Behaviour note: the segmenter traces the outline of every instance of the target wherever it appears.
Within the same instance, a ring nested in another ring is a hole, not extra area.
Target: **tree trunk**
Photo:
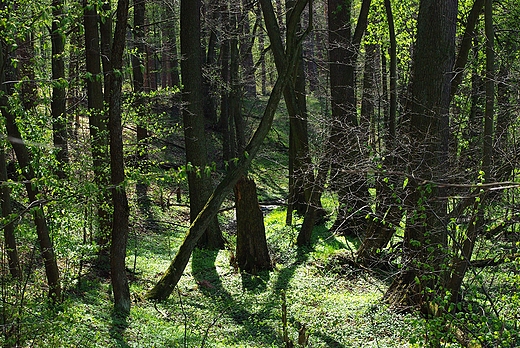
[[[267,94],[267,75],[266,68],[265,55],[264,51],[265,49],[264,44],[265,46],[264,31],[259,29],[258,40],[258,47],[261,54],[259,58],[260,60],[260,71],[261,91],[261,95],[266,96]],[[262,17],[260,4],[258,4],[256,11],[257,21],[260,21]]]
[[[255,181],[244,175],[236,184],[234,188],[236,209],[237,231],[236,259],[240,269],[249,273],[255,274],[259,271],[264,270],[268,270],[272,268],[271,262],[267,246],[264,223],[263,214],[258,203]]]
[[[355,83],[355,70],[360,42],[367,25],[368,11],[370,4],[370,0],[363,0],[354,35],[351,31],[351,13],[352,1],[328,0],[329,42],[329,62],[332,112],[332,121],[330,137],[328,141],[329,152],[328,156],[331,167],[331,187],[338,193],[339,205],[338,215],[331,231],[347,236],[359,236],[364,231],[366,224],[368,193],[365,176],[362,167],[356,172],[350,170],[351,174],[347,175],[344,169],[359,166],[359,162],[364,160],[366,156],[360,149],[364,146],[357,141],[364,132],[359,126],[356,108]]]
[[[455,35],[457,12],[457,0],[421,0],[417,25],[417,38],[414,55],[414,68],[411,88],[410,123],[409,135],[412,142],[409,169],[413,175],[409,179],[407,205],[409,210],[403,245],[403,271],[397,275],[386,294],[387,300],[395,305],[409,307],[418,307],[428,314],[435,314],[431,302],[436,293],[446,282],[446,247],[447,243],[446,222],[446,190],[429,182],[442,182],[445,178],[448,151],[450,90],[455,54]]]
[[[287,39],[285,48],[280,34],[281,30],[277,23],[272,4],[265,4],[261,2],[265,25],[271,44],[271,49],[273,53],[278,74],[281,75],[284,70],[291,70],[293,77],[291,83],[287,85],[284,91],[284,98],[289,116],[290,126],[292,130],[290,133],[290,145],[289,157],[290,167],[289,198],[286,222],[288,224],[292,224],[292,210],[295,205],[301,203],[300,212],[304,215],[306,208],[307,202],[310,197],[310,189],[303,183],[310,183],[314,181],[308,149],[308,140],[306,120],[306,102],[304,97],[305,93],[304,88],[305,80],[299,80],[298,85],[301,90],[303,86],[303,92],[295,90],[298,74],[300,74],[300,79],[304,79],[301,60],[301,45],[298,52],[289,52],[293,45],[287,41],[290,38],[294,37],[294,33],[287,30]],[[296,54],[299,58],[294,66],[288,66],[284,60],[284,53],[291,55]],[[301,2],[287,2],[291,7],[287,17],[287,22],[293,17],[292,12],[296,10],[295,6]],[[296,31],[300,26],[300,18],[292,30]]]
[[[402,190],[396,190],[402,186],[402,177],[394,175],[388,175],[383,178],[377,173],[376,182],[376,191],[377,195],[376,208],[376,216],[369,222],[367,231],[357,252],[357,256],[358,262],[368,265],[376,264],[380,261],[379,253],[384,249],[391,239],[402,218],[402,207],[401,198],[404,196]],[[385,151],[386,155],[383,161],[383,169],[391,172],[403,165],[394,154],[397,145],[395,140],[396,134],[397,94],[397,49],[396,38],[394,26],[394,22],[390,0],[385,0],[385,6],[389,30],[390,44],[390,79],[389,88],[390,96],[387,120],[385,123],[386,128],[385,137]],[[383,80],[383,86],[386,86],[386,77]],[[387,93],[384,93],[385,99],[387,98]],[[384,64],[382,69],[386,69]]]
[[[486,55],[485,107],[482,158],[482,167],[485,182],[491,182],[492,178],[491,170],[493,151],[493,135],[494,111],[495,67],[493,18],[492,11],[492,0],[485,0],[484,10],[485,15]],[[473,209],[474,213],[472,219],[468,225],[468,230],[465,238],[461,245],[460,255],[455,260],[452,273],[448,283],[447,287],[451,292],[451,299],[454,303],[458,302],[460,289],[465,275],[469,265],[478,234],[484,225],[484,214],[482,203],[486,198],[485,192],[475,200]]]
[[[58,163],[57,174],[59,178],[64,179],[66,176],[65,169],[68,162],[67,135],[68,137],[67,126],[66,101],[66,86],[64,56],[65,36],[61,23],[64,15],[64,0],[53,0],[52,5],[53,16],[51,37],[52,47],[52,74],[53,86],[51,107],[53,122],[53,137],[54,145],[57,150],[56,158]]]
[[[182,81],[184,86],[183,93],[183,100],[186,105],[183,111],[184,132],[186,147],[186,160],[193,168],[188,171],[188,179],[190,202],[190,221],[193,222],[203,208],[212,191],[211,176],[205,171],[208,164],[207,155],[206,138],[203,109],[201,56],[200,33],[200,0],[181,0],[181,54],[185,57],[181,62]],[[205,234],[199,240],[199,246],[212,249],[220,249],[224,247],[224,240],[216,217],[214,217]]]
[[[110,81],[108,76],[111,72],[111,66],[110,61],[112,45],[112,22],[112,15],[111,0],[103,2],[99,25],[100,27],[101,53],[101,59],[104,76],[104,101],[108,106],[110,95]]]
[[[128,17],[129,0],[119,0],[116,12],[116,25],[110,59],[109,82],[109,127],[110,149],[110,160],[113,208],[114,210],[110,252],[111,280],[114,297],[114,309],[123,314],[128,314],[130,310],[130,294],[125,264],[126,252],[129,228],[129,208],[124,183],[125,179],[121,116],[122,98],[122,61],[126,38],[126,29]]]
[[[84,12],[86,71],[90,76],[86,79],[88,107],[89,111],[89,127],[94,177],[94,181],[97,187],[98,192],[96,196],[96,200],[99,229],[96,237],[96,241],[100,247],[98,265],[102,268],[108,268],[109,248],[109,244],[112,221],[111,211],[106,206],[106,202],[109,200],[108,189],[110,182],[108,170],[109,166],[108,151],[108,138],[107,117],[104,112],[103,82],[101,68],[101,55],[99,39],[98,18],[96,8],[87,6],[89,0],[83,0]]]
[[[256,98],[256,82],[254,74],[254,65],[252,48],[254,44],[254,37],[251,33],[251,29],[249,17],[249,13],[254,3],[246,0],[242,0],[242,6],[241,15],[239,19],[239,23],[242,35],[240,41],[240,53],[244,82],[244,89],[247,97],[252,98]]]
[[[7,52],[11,51],[12,47],[8,47],[3,41],[0,44],[0,62],[3,69],[0,69],[0,105],[1,113],[5,120],[5,124],[9,141],[15,152],[26,183],[25,184],[33,214],[35,224],[41,253],[44,263],[46,277],[48,282],[50,299],[54,303],[61,301],[61,289],[59,271],[47,224],[41,202],[38,197],[39,193],[37,185],[35,181],[36,177],[31,164],[32,163],[30,154],[22,138],[14,115],[9,108],[8,95],[12,95],[14,88],[13,83],[5,83],[5,81],[15,81],[14,72],[10,64],[8,64],[9,58]],[[0,25],[0,34],[3,33],[4,27]],[[4,2],[0,0],[0,7],[4,6]]]
[[[12,211],[11,202],[11,191],[8,185],[7,169],[5,153],[3,145],[0,149],[0,181],[2,182],[1,193],[1,202],[2,216],[4,220],[4,233],[5,247],[7,251],[7,255],[10,274],[14,278],[21,278],[21,271],[17,248],[14,230],[14,221],[11,215]],[[0,67],[2,63],[0,58]]]
[[[15,151],[19,163],[26,183],[25,184],[31,206],[33,207],[33,216],[36,227],[41,254],[44,261],[45,271],[49,287],[49,296],[53,302],[61,302],[61,288],[57,263],[41,201],[38,199],[39,193],[37,186],[34,181],[36,179],[33,168],[31,166],[31,160],[30,155],[18,129],[15,117],[8,109],[7,97],[5,95],[1,97],[0,106],[2,110],[2,115],[4,116],[8,135],[11,145]]]
[[[136,155],[138,166],[141,172],[146,172],[146,163],[148,159],[147,152],[147,145],[148,131],[146,127],[147,122],[145,118],[148,113],[144,108],[145,92],[148,92],[145,87],[143,71],[145,67],[141,60],[146,56],[145,28],[144,30],[145,20],[146,0],[134,0],[134,44],[137,52],[132,57],[132,64],[134,92],[137,96],[135,104],[135,110],[138,115],[137,128],[137,151]],[[148,187],[140,180],[136,186],[137,201],[141,204],[145,200]]]
[[[155,287],[148,292],[146,296],[148,299],[161,300],[167,299],[177,284],[184,271],[193,250],[196,246],[198,239],[202,236],[212,220],[216,215],[221,204],[225,198],[233,188],[240,178],[244,175],[252,160],[258,152],[262,144],[272,125],[274,116],[285,86],[288,82],[291,74],[286,70],[283,74],[278,77],[263,114],[262,120],[260,124],[245,149],[244,153],[240,155],[236,167],[231,169],[213,192],[205,206],[192,224],[177,254],[167,270]],[[295,56],[287,56],[287,61],[290,66],[295,64]],[[297,7],[306,4],[306,0],[298,1]],[[294,12],[293,16],[299,17],[302,10]],[[299,40],[291,38],[292,44],[297,44]],[[268,0],[262,0],[262,6],[266,5]],[[291,49],[292,53],[298,47],[292,47]]]
[[[475,0],[467,19],[465,29],[458,52],[454,67],[455,74],[451,84],[451,100],[457,91],[458,87],[463,79],[464,71],[468,58],[469,53],[472,46],[472,41],[476,34],[475,32],[475,28],[483,8],[485,0]]]

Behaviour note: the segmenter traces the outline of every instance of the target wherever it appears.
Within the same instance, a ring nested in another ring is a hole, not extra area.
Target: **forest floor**
[[[295,240],[303,219],[296,215],[291,226],[286,226],[287,165],[288,135],[287,119],[282,110],[276,120],[263,149],[254,162],[249,174],[255,179],[264,214],[267,238],[274,269],[254,275],[239,272],[231,261],[235,244],[234,214],[232,197],[224,203],[219,217],[228,244],[226,250],[216,251],[195,250],[180,282],[168,300],[157,304],[143,299],[168,267],[188,229],[189,217],[186,183],[180,181],[181,195],[177,201],[178,176],[163,176],[164,180],[149,180],[147,203],[139,205],[130,184],[128,189],[131,205],[131,231],[128,245],[127,264],[132,300],[131,314],[125,319],[113,315],[109,275],[93,271],[83,259],[85,254],[93,251],[65,238],[56,241],[58,255],[67,256],[60,259],[64,290],[64,303],[53,309],[42,300],[45,296],[41,264],[22,289],[11,290],[25,295],[2,307],[3,322],[15,322],[16,334],[9,334],[10,326],[3,324],[4,336],[19,337],[22,346],[37,347],[286,347],[284,336],[298,346],[298,340],[307,339],[306,347],[420,347],[430,333],[442,334],[448,326],[445,321],[432,321],[428,324],[418,316],[397,312],[384,303],[383,296],[392,279],[392,274],[371,271],[354,267],[343,261],[352,257],[360,241],[332,234],[329,230],[334,218],[335,197],[325,193],[322,203],[329,216],[325,223],[315,227],[310,248],[296,248]],[[504,278],[503,274],[512,274],[511,267],[505,273],[500,270],[475,274],[474,288],[479,288],[483,278],[492,279],[497,308],[495,322],[484,312],[471,317],[460,316],[460,320],[472,319],[470,330],[483,330],[499,343],[501,335],[518,332],[510,319],[502,320],[501,313],[508,318],[518,312],[518,297],[501,297],[514,292],[519,282],[517,278]],[[177,156],[171,148],[165,163],[183,163],[181,146],[176,146]],[[261,114],[261,104],[245,105],[250,123],[258,122],[252,115]],[[177,127],[168,140],[170,144],[182,144],[181,129]],[[312,144],[319,144],[322,130],[309,127]],[[490,298],[488,294],[473,301],[475,307],[483,308]],[[319,114],[324,106],[314,99],[310,109]],[[3,290],[4,305],[12,297]],[[214,173],[216,181],[222,171]],[[215,158],[219,151],[212,150]],[[309,124],[319,125],[316,120]]]
[[[275,266],[274,271],[251,275],[237,271],[230,262],[231,250],[214,251],[196,250],[177,288],[168,300],[157,304],[142,300],[145,292],[150,289],[167,267],[184,235],[182,228],[173,229],[154,220],[153,224],[131,237],[127,263],[131,271],[132,310],[130,316],[125,320],[111,316],[110,280],[86,276],[71,291],[61,313],[54,318],[52,327],[48,328],[54,335],[42,334],[35,337],[34,346],[117,347],[283,347],[283,316],[287,317],[287,336],[297,344],[300,332],[308,335],[308,347],[406,347],[414,318],[391,311],[382,302],[382,296],[388,285],[388,281],[335,262],[335,255],[350,254],[356,243],[330,234],[325,226],[318,227],[315,231],[311,248],[305,250],[297,249],[294,242],[300,221],[290,227],[282,226],[285,219],[285,208],[278,208],[269,212],[265,217],[269,246]],[[281,309],[286,305],[286,313]]]

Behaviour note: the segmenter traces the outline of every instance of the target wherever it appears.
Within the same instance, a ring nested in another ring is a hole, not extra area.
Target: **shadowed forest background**
[[[520,8],[515,0],[274,0],[43,0],[0,0],[0,180],[1,184],[0,343],[6,347],[520,347],[520,270],[519,149]]]

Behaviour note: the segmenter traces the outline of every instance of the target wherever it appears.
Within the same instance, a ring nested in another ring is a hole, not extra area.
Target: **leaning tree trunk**
[[[53,302],[57,302],[61,301],[61,288],[59,275],[59,271],[47,223],[41,201],[39,199],[39,192],[37,186],[33,181],[36,179],[34,171],[31,165],[31,157],[27,148],[21,137],[14,115],[8,109],[7,97],[5,95],[1,97],[0,105],[6,124],[8,137],[15,152],[23,174],[26,184],[25,184],[31,207],[33,207],[33,216],[36,228],[40,249],[44,263],[46,275],[49,287],[49,296]]]
[[[37,185],[34,181],[36,177],[31,164],[32,162],[30,153],[21,136],[15,116],[11,111],[9,107],[8,95],[12,94],[14,89],[12,83],[4,83],[5,80],[14,81],[14,75],[12,67],[7,63],[9,58],[7,53],[13,48],[7,46],[4,42],[0,42],[0,60],[1,66],[5,69],[0,69],[0,105],[1,113],[5,120],[5,124],[9,141],[15,152],[26,183],[25,184],[33,214],[35,224],[41,253],[44,263],[45,271],[49,288],[49,296],[52,302],[57,302],[61,301],[61,287],[58,267],[47,223],[41,201],[39,199],[39,193]],[[5,28],[0,24],[0,35]],[[0,0],[0,7],[4,6],[4,2]],[[9,73],[11,74],[6,78]]]
[[[277,81],[274,86],[263,114],[262,120],[256,131],[246,147],[244,152],[239,157],[236,167],[230,170],[211,195],[203,209],[192,224],[177,254],[168,269],[158,283],[146,295],[147,299],[162,300],[168,298],[180,279],[188,262],[192,252],[196,246],[197,242],[209,225],[211,221],[216,215],[221,204],[225,198],[233,188],[240,178],[244,175],[252,160],[258,152],[273,123],[273,118],[285,87],[289,80],[291,74],[286,70],[282,75],[278,76]],[[299,17],[307,0],[299,0],[295,7],[301,10],[292,12],[299,21]],[[291,53],[295,50],[300,41],[294,32],[295,38],[291,38],[291,44],[297,46],[290,49]],[[288,65],[292,66],[295,62],[295,56],[287,56],[286,60]],[[262,0],[262,7],[267,1]]]

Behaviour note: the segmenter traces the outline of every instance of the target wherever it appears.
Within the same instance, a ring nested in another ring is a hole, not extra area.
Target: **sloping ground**
[[[135,274],[132,278],[132,291],[134,299],[131,315],[125,323],[111,317],[108,282],[96,282],[94,278],[90,284],[86,278],[78,294],[64,306],[64,310],[54,318],[55,324],[33,341],[34,346],[133,347],[282,347],[282,291],[286,296],[288,336],[297,343],[299,329],[305,324],[309,347],[404,347],[410,327],[406,317],[388,311],[379,301],[386,286],[382,281],[353,272],[340,275],[330,270],[325,260],[335,252],[346,252],[344,241],[328,235],[322,227],[314,241],[314,250],[307,253],[298,252],[292,245],[293,231],[290,227],[275,231],[282,223],[283,210],[275,210],[266,219],[273,259],[277,260],[275,270],[254,276],[237,272],[229,262],[230,252],[196,251],[178,287],[169,300],[159,304],[141,301],[142,295],[158,278],[160,271],[166,268],[174,251],[169,249],[182,238],[182,231],[172,232],[171,228],[139,235]],[[133,265],[133,256],[129,254],[128,265]],[[51,335],[55,340],[47,339]]]

